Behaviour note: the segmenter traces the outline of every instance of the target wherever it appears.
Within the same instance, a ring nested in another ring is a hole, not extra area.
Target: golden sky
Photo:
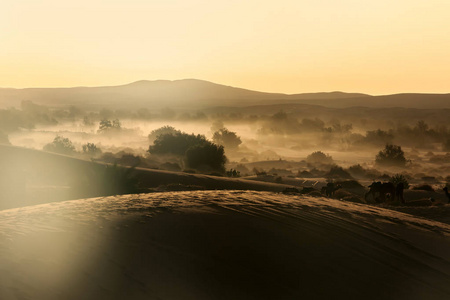
[[[197,78],[234,86],[263,91],[288,93],[330,91],[363,92],[373,94],[384,94],[404,92],[423,92],[450,93],[450,0],[280,0],[276,1],[254,0],[79,0],[75,1],[57,0],[0,0],[0,87],[47,87],[115,85],[141,80]]]

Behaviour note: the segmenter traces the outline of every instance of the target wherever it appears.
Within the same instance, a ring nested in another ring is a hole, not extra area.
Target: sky
[[[260,91],[290,93],[339,91],[368,93],[376,95],[409,92],[450,93],[450,1],[446,0],[280,0],[276,1],[230,0],[223,1],[183,0],[1,0],[0,5],[0,87],[62,87],[119,85],[139,80],[176,79],[194,78]]]

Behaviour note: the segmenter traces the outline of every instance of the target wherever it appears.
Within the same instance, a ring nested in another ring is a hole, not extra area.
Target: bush
[[[389,144],[387,144],[384,149],[379,152],[376,156],[375,161],[378,164],[382,165],[401,166],[405,166],[407,161],[404,155],[404,153],[400,146]]]
[[[214,143],[221,145],[228,148],[234,149],[238,147],[242,142],[235,132],[232,132],[225,128],[221,128],[223,129],[220,129],[214,133],[213,138]]]
[[[60,154],[73,155],[75,152],[75,148],[71,141],[67,138],[65,138],[61,136],[56,136],[53,141],[53,142],[48,144],[43,147],[43,150],[50,152],[58,153]]]
[[[365,139],[363,140],[369,144],[381,146],[387,144],[391,143],[394,137],[391,130],[390,132],[378,129],[378,130],[371,131],[367,131]]]
[[[178,132],[171,134],[163,134],[158,136],[154,142],[154,144],[149,146],[148,152],[151,154],[171,154],[180,156],[184,156],[187,150],[192,147],[209,143],[204,136],[200,135],[188,134],[180,132]]]
[[[152,143],[160,136],[166,134],[170,134],[172,135],[177,133],[181,133],[181,131],[175,129],[174,127],[166,125],[166,126],[161,127],[152,131],[151,132],[148,136],[149,141]]]
[[[333,162],[333,160],[331,156],[327,155],[320,151],[316,151],[308,155],[306,159],[307,163],[314,164],[332,164]]]
[[[211,143],[206,143],[201,145],[197,145],[189,148],[186,152],[185,158],[186,166],[191,168],[198,169],[207,169],[209,168],[220,172],[224,172],[225,170],[224,166],[226,162],[226,158],[224,154],[224,150],[223,146],[219,146],[215,144]]]
[[[359,164],[355,165],[353,165],[349,167],[347,171],[353,176],[362,177],[366,175],[366,170]]]
[[[226,172],[227,177],[240,177],[240,172],[234,169],[230,169],[230,170]]]
[[[396,185],[401,182],[403,183],[404,187],[404,189],[408,189],[409,187],[409,183],[406,177],[402,174],[396,174],[391,177],[390,177],[389,181]]]
[[[180,132],[176,132],[173,134],[163,134],[158,136],[154,142],[154,144],[149,146],[148,152],[151,154],[170,154],[178,156],[182,158],[188,168],[193,168],[205,170],[210,169],[221,172],[225,171],[224,166],[227,160],[225,155],[223,146],[219,146],[207,140],[204,136],[200,135],[188,134]]]
[[[101,149],[97,147],[94,143],[89,143],[82,145],[82,147],[83,153],[93,157],[96,156],[100,155],[102,153]]]
[[[111,121],[111,120],[106,119],[102,119],[99,124],[99,128],[98,132],[104,132],[108,131],[112,129],[114,130],[118,130],[121,129],[121,122],[117,119]]]
[[[327,178],[332,178],[349,179],[353,179],[351,175],[341,167],[336,165],[336,166],[331,167],[330,171],[324,176]]]
[[[341,186],[342,188],[347,189],[352,189],[364,187],[357,181],[355,180],[346,180],[344,181],[340,181],[336,182],[336,184]]]
[[[283,180],[281,176],[277,176],[279,177],[276,177],[274,181],[276,182],[274,183],[279,183],[279,184],[283,183]]]

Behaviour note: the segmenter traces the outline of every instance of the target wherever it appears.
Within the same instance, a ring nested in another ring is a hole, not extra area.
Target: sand
[[[115,196],[59,202],[0,211],[0,299],[450,299],[450,225],[409,215],[405,213],[330,199],[287,195],[270,192],[242,191],[189,191]]]

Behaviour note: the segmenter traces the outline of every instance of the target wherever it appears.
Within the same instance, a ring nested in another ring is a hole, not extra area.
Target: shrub
[[[362,177],[366,175],[366,170],[359,164],[355,165],[353,165],[348,168],[348,172],[353,176]]]
[[[219,146],[215,144],[211,143],[206,143],[201,145],[196,145],[189,148],[186,152],[185,161],[187,167],[198,169],[207,169],[209,168],[220,172],[224,172],[225,170],[224,166],[226,162],[226,158],[224,154],[224,150],[223,146]]]
[[[343,188],[348,189],[359,188],[363,187],[358,181],[354,180],[347,180],[343,181],[339,181],[335,183]]]
[[[384,149],[379,152],[376,156],[375,161],[378,164],[382,165],[401,166],[405,166],[407,161],[404,155],[404,153],[400,146],[389,144],[387,144]]]
[[[99,128],[98,132],[104,132],[108,131],[112,129],[114,130],[118,130],[121,129],[121,122],[117,119],[111,121],[111,120],[106,119],[102,119],[99,124]]]
[[[330,178],[334,178],[349,179],[353,179],[351,175],[341,167],[336,165],[336,166],[331,167],[330,171],[325,175],[325,177]]]
[[[234,149],[238,147],[242,142],[235,132],[230,131],[225,128],[221,128],[223,129],[220,129],[214,133],[213,138],[214,143],[221,145],[228,148]]]
[[[240,172],[234,169],[230,169],[230,170],[226,172],[226,175],[229,177],[240,177]]]
[[[149,146],[148,152],[151,154],[171,154],[183,158],[187,168],[193,168],[205,170],[210,169],[221,172],[225,171],[224,166],[226,162],[226,158],[223,146],[219,146],[209,141],[202,135],[187,134],[180,132],[176,132],[173,134],[167,134],[159,135],[154,142],[154,144]]]
[[[97,156],[101,154],[102,153],[101,149],[97,147],[94,143],[89,143],[82,145],[82,149],[84,154],[86,154],[90,156]]]
[[[151,154],[171,154],[175,155],[184,156],[189,148],[194,146],[201,145],[209,143],[204,136],[200,135],[188,134],[180,132],[177,132],[172,134],[163,134],[158,136],[154,142],[154,144],[149,146],[148,152]]]
[[[175,129],[174,127],[166,125],[166,126],[161,127],[152,131],[151,132],[148,136],[149,141],[152,143],[160,136],[166,134],[171,134],[181,133],[180,131]]]
[[[53,141],[53,142],[48,144],[43,147],[43,150],[50,152],[58,153],[60,154],[73,155],[75,152],[75,148],[71,141],[67,138],[65,138],[61,136],[56,136]]]
[[[366,137],[364,139],[365,142],[369,143],[369,144],[382,146],[383,144],[387,144],[391,143],[394,137],[391,131],[389,132],[378,129],[378,130],[371,131],[367,131],[366,133]]]
[[[409,183],[406,177],[402,174],[396,174],[391,177],[390,177],[389,181],[396,185],[401,182],[403,183],[404,187],[404,189],[408,189],[409,187]]]
[[[306,160],[308,163],[315,164],[329,164],[333,163],[333,160],[331,156],[327,155],[320,151],[316,151],[307,156]]]
[[[276,177],[274,181],[276,182],[274,183],[279,183],[279,184],[283,183],[283,180],[281,176],[277,176],[279,177]]]

